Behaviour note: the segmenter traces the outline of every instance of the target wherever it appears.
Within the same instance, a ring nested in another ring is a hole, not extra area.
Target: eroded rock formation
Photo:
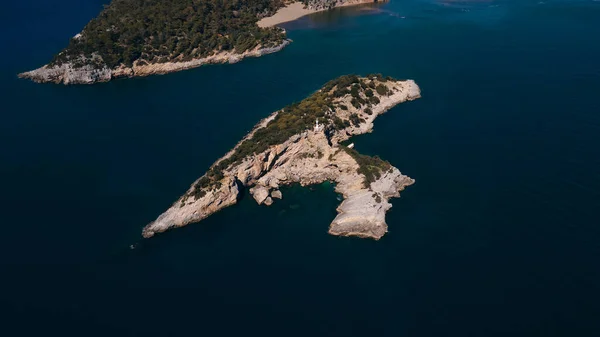
[[[64,63],[59,66],[46,66],[30,71],[19,74],[20,78],[30,79],[38,83],[45,83],[50,82],[58,84],[93,84],[99,82],[107,82],[116,78],[126,77],[145,76],[159,74],[164,74],[194,68],[209,64],[236,63],[247,57],[258,57],[279,51],[289,44],[292,40],[286,39],[278,46],[267,48],[263,48],[259,46],[252,50],[247,51],[243,53],[237,53],[235,51],[220,52],[208,57],[187,61],[175,62],[155,63],[135,62],[132,68],[122,65],[114,69],[110,69],[102,64],[101,59],[96,66],[88,64],[81,66],[77,66],[72,63]]]
[[[384,216],[391,206],[388,200],[392,197],[399,197],[399,192],[415,182],[387,162],[358,154],[340,143],[355,135],[371,132],[375,118],[399,103],[420,98],[420,89],[413,80],[399,81],[373,77],[367,77],[349,85],[347,90],[339,90],[340,84],[318,91],[322,97],[332,97],[324,103],[325,112],[321,124],[311,122],[302,132],[295,134],[282,143],[272,145],[259,153],[252,153],[232,162],[232,158],[251,142],[256,141],[259,133],[263,136],[273,123],[277,123],[298,110],[283,110],[276,112],[264,120],[231,151],[213,165],[210,171],[194,183],[187,192],[153,222],[143,228],[143,236],[147,238],[164,231],[199,221],[220,210],[237,202],[241,188],[247,188],[258,204],[270,205],[282,196],[279,187],[296,183],[305,186],[329,181],[335,183],[335,191],[343,195],[344,200],[337,209],[338,215],[329,226],[329,233],[334,235],[351,236],[379,239],[388,231]],[[223,170],[215,172],[216,168],[224,166]],[[326,95],[322,96],[324,90],[329,90]]]

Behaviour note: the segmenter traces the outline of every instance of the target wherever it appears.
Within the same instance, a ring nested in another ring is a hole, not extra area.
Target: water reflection
[[[328,27],[345,28],[356,23],[355,16],[380,16],[398,20],[416,20],[421,21],[438,20],[452,20],[487,23],[491,24],[496,22],[506,14],[507,0],[405,0],[403,1],[389,1],[338,8],[307,15],[295,21],[282,24],[283,28],[291,30],[304,29],[311,29]]]
[[[372,15],[381,13],[387,11],[383,8],[386,3],[372,3],[346,7],[337,8],[308,15],[294,21],[282,24],[283,29],[317,28],[334,24],[343,24],[343,21],[350,22],[349,18],[351,18],[362,15]]]

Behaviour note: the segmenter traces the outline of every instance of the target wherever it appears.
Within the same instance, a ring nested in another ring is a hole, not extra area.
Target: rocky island
[[[295,18],[310,13],[335,7],[374,2],[378,0],[304,0],[300,1],[268,0],[225,1],[221,0],[113,0],[98,16],[87,24],[82,31],[71,39],[69,45],[43,67],[19,74],[19,78],[27,78],[39,83],[90,84],[109,81],[116,78],[163,74],[198,67],[206,64],[225,63],[235,63],[247,57],[257,57],[281,50],[291,42],[286,36],[284,30],[273,25],[287,21],[279,16]],[[270,22],[257,24],[260,20],[275,16]],[[278,10],[285,10],[282,15]],[[301,8],[295,8],[301,3]]]
[[[392,197],[399,197],[399,192],[415,182],[385,160],[360,154],[353,149],[353,145],[342,145],[353,136],[371,132],[375,118],[400,103],[420,98],[420,89],[413,80],[401,81],[376,74],[363,77],[353,75],[343,76],[327,83],[322,88],[305,99],[275,112],[263,120],[227,154],[215,162],[206,173],[200,178],[166,211],[143,229],[142,236],[148,238],[160,232],[198,222],[216,212],[237,202],[243,189],[247,189],[258,204],[269,205],[283,197],[279,187],[298,183],[303,186],[329,181],[335,184],[335,190],[345,198],[337,209],[338,215],[329,226],[329,234],[379,239],[388,231],[384,216],[391,206],[388,200]]]

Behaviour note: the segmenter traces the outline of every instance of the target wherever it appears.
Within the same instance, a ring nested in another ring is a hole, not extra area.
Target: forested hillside
[[[185,61],[210,55],[219,50],[227,51],[234,49],[238,54],[257,46],[270,47],[280,44],[284,38],[284,32],[278,28],[259,28],[256,24],[259,17],[272,14],[283,5],[282,0],[113,0],[98,16],[87,24],[81,33],[71,39],[69,46],[55,57],[50,65],[59,65],[65,62],[73,63],[75,67],[92,63],[100,67],[105,65],[112,69],[122,64],[130,67],[135,60],[151,63],[161,63],[171,61]]]

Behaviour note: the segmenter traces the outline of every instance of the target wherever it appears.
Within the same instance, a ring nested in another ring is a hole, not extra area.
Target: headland
[[[400,103],[420,98],[420,89],[413,80],[401,81],[375,74],[364,77],[353,75],[343,76],[329,82],[322,88],[305,99],[275,112],[263,120],[227,154],[215,162],[205,174],[193,183],[186,193],[179,198],[171,207],[143,229],[142,237],[149,238],[160,232],[198,222],[218,211],[236,203],[242,194],[242,190],[247,189],[259,205],[270,205],[283,197],[279,187],[296,183],[305,186],[329,181],[335,184],[335,190],[345,198],[337,209],[338,214],[329,226],[329,233],[334,235],[351,236],[379,239],[388,231],[384,216],[391,207],[390,198],[399,196],[399,192],[415,182],[386,161],[376,156],[372,157],[358,153],[351,144],[347,146],[342,144],[353,136],[371,132],[375,118]]]

